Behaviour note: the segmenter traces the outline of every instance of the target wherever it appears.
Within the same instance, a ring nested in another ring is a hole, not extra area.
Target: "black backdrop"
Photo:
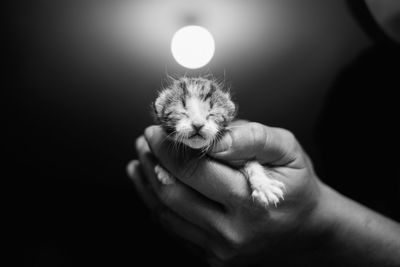
[[[18,254],[26,266],[129,266],[154,265],[161,260],[163,264],[188,265],[200,265],[181,246],[162,231],[142,205],[125,173],[125,164],[135,156],[133,146],[135,139],[151,121],[148,108],[160,83],[162,69],[154,81],[144,62],[128,70],[129,66],[123,65],[106,77],[101,77],[102,71],[83,69],[75,70],[74,60],[69,61],[69,55],[51,55],[67,50],[58,50],[52,41],[40,38],[48,25],[42,21],[53,11],[46,1],[34,1],[28,4],[20,3],[10,20],[11,43],[7,51],[9,60],[5,91],[6,108],[6,158],[6,181],[12,181],[16,189],[9,201],[15,218],[15,238],[21,247]],[[285,98],[297,98],[297,94],[284,93],[271,101],[279,100],[276,109],[254,104],[255,94],[267,85],[276,88],[287,84],[270,84],[260,77],[264,69],[230,79],[237,89],[236,99],[240,102],[243,117],[293,130],[312,157],[320,178],[343,193],[399,221],[399,208],[394,204],[399,203],[398,135],[398,106],[395,94],[400,87],[399,78],[400,57],[397,46],[373,45],[362,36],[354,39],[357,49],[364,51],[354,60],[353,45],[344,46],[333,56],[342,57],[342,62],[322,60],[317,64],[337,64],[333,69],[322,69],[311,77],[330,76],[322,82],[300,84],[303,80],[296,81],[300,87],[324,87],[327,94],[311,90],[306,100],[299,98],[303,112],[298,113],[285,106]],[[275,83],[301,67],[296,65],[293,69],[274,69]],[[330,50],[329,44],[315,41],[322,54]],[[146,93],[126,93],[133,88],[145,88]],[[308,117],[316,118],[319,123],[306,121]],[[283,57],[283,64],[296,64]],[[347,30],[335,25],[341,33]],[[246,87],[256,88],[245,92]]]

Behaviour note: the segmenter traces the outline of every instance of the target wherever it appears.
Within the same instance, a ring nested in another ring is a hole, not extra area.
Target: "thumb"
[[[262,164],[267,164],[277,166],[289,165],[295,163],[299,157],[301,149],[293,134],[285,129],[270,127],[257,123],[251,122],[253,123],[245,123],[231,129],[224,136],[213,148],[209,153],[209,155],[217,159],[230,162],[235,163],[251,160],[256,160]]]

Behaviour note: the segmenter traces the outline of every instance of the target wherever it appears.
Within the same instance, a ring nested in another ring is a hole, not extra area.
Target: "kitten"
[[[160,124],[168,136],[177,143],[181,143],[193,149],[201,150],[205,153],[211,149],[221,138],[226,131],[229,124],[234,118],[236,113],[237,107],[231,99],[230,93],[221,85],[215,81],[204,78],[181,77],[183,78],[174,80],[170,86],[160,92],[153,106],[156,123]],[[283,183],[269,177],[266,169],[256,161],[250,161],[245,164],[243,170],[247,177],[251,190],[253,199],[264,206],[266,206],[272,203],[276,206],[283,197],[285,187]],[[166,170],[157,164],[155,171],[160,182],[164,184],[172,184],[175,180]]]

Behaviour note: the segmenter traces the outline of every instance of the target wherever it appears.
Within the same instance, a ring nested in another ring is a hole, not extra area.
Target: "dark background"
[[[125,165],[135,156],[134,141],[151,122],[149,107],[167,74],[180,75],[187,71],[175,63],[169,50],[169,43],[173,33],[184,25],[193,23],[207,27],[216,38],[216,55],[206,68],[187,73],[194,75],[212,73],[230,85],[240,106],[239,117],[292,130],[310,155],[321,179],[342,193],[399,221],[399,184],[398,152],[398,105],[395,93],[399,88],[399,48],[391,44],[379,44],[362,27],[345,2],[337,0],[227,1],[52,1],[39,0],[35,1],[16,1],[9,9],[6,31],[10,37],[6,48],[8,63],[5,83],[6,129],[7,180],[16,184],[11,204],[16,220],[15,238],[23,250],[17,250],[24,266],[115,266],[151,265],[163,260],[163,264],[194,265],[193,260],[181,246],[166,235],[152,219],[140,201],[125,173]]]

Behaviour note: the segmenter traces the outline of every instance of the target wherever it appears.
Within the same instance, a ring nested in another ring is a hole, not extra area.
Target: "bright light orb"
[[[174,35],[172,39],[171,46],[172,55],[179,64],[187,68],[191,69],[195,69],[200,68],[206,65],[212,58],[214,54],[215,48],[215,43],[213,37],[209,31],[204,28],[199,26],[186,26],[178,30]]]

